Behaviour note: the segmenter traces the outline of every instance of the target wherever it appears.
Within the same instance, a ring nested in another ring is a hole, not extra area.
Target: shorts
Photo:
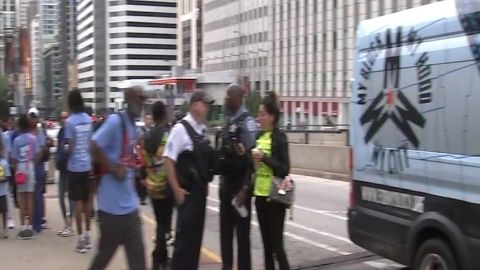
[[[29,169],[29,171],[27,174],[27,180],[24,184],[18,185],[17,186],[17,192],[20,193],[24,193],[26,192],[33,193],[35,190],[36,181],[35,177],[35,173],[33,169]]]
[[[79,201],[88,202],[90,191],[90,172],[71,172],[67,172],[68,182],[68,191],[70,200],[75,201]]]
[[[0,214],[6,214],[8,212],[8,208],[7,195],[2,195],[4,196],[0,196]]]

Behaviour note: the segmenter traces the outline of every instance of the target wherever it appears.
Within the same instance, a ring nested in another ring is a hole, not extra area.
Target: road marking
[[[202,253],[206,256],[213,260],[213,261],[217,263],[221,263],[222,261],[220,256],[214,252],[204,247],[202,247],[201,250]],[[156,225],[156,221],[144,214],[141,214],[142,219],[148,223],[155,226]]]
[[[368,262],[364,262],[364,264],[377,269],[398,269],[403,267],[405,267],[401,265],[394,262],[390,262],[374,261],[370,261]]]
[[[338,211],[326,211],[318,210],[301,206],[297,205],[294,205],[295,208],[298,209],[306,211],[323,215],[338,219],[345,221],[349,219],[347,217],[334,214],[331,212],[340,212]],[[346,214],[346,211],[345,212]]]
[[[294,204],[294,208],[297,209],[314,213],[338,219],[344,221],[348,220],[348,218],[344,216],[338,215],[336,214],[345,214],[348,212],[344,211],[334,211],[322,210],[318,210]],[[219,201],[220,200],[210,197],[207,199],[218,203]],[[210,184],[211,187],[218,188],[219,186],[215,184]]]
[[[286,224],[303,230],[318,234],[324,236],[328,237],[341,241],[351,244],[353,243],[349,240],[350,239],[326,232],[321,231],[302,225],[294,222],[288,221],[287,220]],[[219,203],[221,202],[217,199],[208,197],[208,201],[209,200],[213,202]],[[218,207],[211,207],[212,209],[210,210],[218,212]],[[252,215],[257,213],[255,212],[257,211],[252,210]]]
[[[350,255],[351,253],[344,251],[342,251],[334,247],[324,244],[319,243],[303,237],[292,233],[286,232],[284,232],[284,235],[294,239],[298,241],[306,243],[326,250],[342,255]],[[219,207],[217,207],[207,206],[207,209],[218,213],[219,211]],[[255,221],[251,221],[251,224],[258,227],[259,226],[258,222]]]

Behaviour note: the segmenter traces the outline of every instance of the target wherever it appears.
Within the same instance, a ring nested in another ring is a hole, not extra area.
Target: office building
[[[44,99],[42,88],[43,72],[43,51],[41,39],[40,20],[40,16],[36,15],[33,19],[30,26],[30,40],[31,70],[32,90],[31,94],[32,100],[34,100],[38,103]]]
[[[3,28],[5,38],[10,38],[14,36],[16,25],[16,4],[15,0],[2,0],[0,3],[1,3],[0,12],[2,19],[2,24],[3,22],[2,30]]]
[[[121,92],[122,82],[128,80],[155,79],[171,73],[171,68],[176,65],[177,43],[177,0],[164,0],[162,1],[109,1],[107,24],[108,28],[107,32],[108,70],[107,68],[109,92],[109,108],[115,108],[115,99],[123,99],[123,92]]]
[[[271,17],[270,32],[269,78],[271,86],[271,90],[275,90],[280,96],[283,115],[283,123],[316,125],[321,124],[349,124],[349,105],[351,93],[351,81],[353,73],[356,25],[363,20],[396,12],[435,1],[429,0],[334,0],[330,1],[310,0],[273,0],[270,10]]]
[[[61,74],[62,64],[59,44],[54,43],[50,45],[45,50],[43,55],[44,61],[43,60],[45,73],[44,86],[45,91],[44,100],[41,101],[46,107],[46,115],[59,115],[61,108],[62,85]]]
[[[61,98],[63,98],[63,105],[66,110],[66,98],[70,89],[69,78],[71,76],[69,66],[73,64],[76,60],[76,49],[77,44],[76,33],[76,5],[75,0],[59,0],[58,7],[59,14],[58,27],[58,34],[57,39],[59,44],[61,59],[61,68],[60,72],[62,91]]]
[[[203,73],[213,73],[220,78],[230,76],[232,70],[235,74],[237,82],[242,84],[248,92],[257,91],[264,91],[269,88],[267,68],[268,51],[270,47],[269,38],[269,4],[270,0],[246,1],[236,0],[232,1],[212,0],[205,0],[203,4],[203,13],[202,18],[204,23],[203,30]]]
[[[177,12],[175,0],[153,1],[100,1],[85,0],[77,2],[77,48],[79,88],[83,93],[86,103],[95,113],[104,110],[113,110],[118,100],[123,100],[122,82],[129,80],[139,80],[159,78],[170,73],[171,67],[176,64],[177,34]]]
[[[16,21],[17,27],[22,28],[29,28],[30,24],[28,15],[30,6],[36,2],[35,0],[16,0],[16,8],[15,10],[17,11],[16,16],[17,14]]]
[[[78,87],[82,93],[87,107],[91,107],[94,112],[107,108],[106,93],[106,39],[106,6],[108,1],[82,0],[77,0],[76,3],[77,54],[78,60]]]
[[[188,72],[188,70],[197,71],[201,68],[202,50],[202,0],[180,0],[178,3],[178,8],[177,10],[178,14],[177,23],[178,21],[177,33],[178,37],[177,42],[177,51],[178,57],[177,62],[177,66],[181,66]]]
[[[52,43],[56,43],[56,40],[58,32],[58,23],[59,19],[58,0],[42,0],[38,2],[38,13],[40,17],[40,24],[42,41],[42,45],[44,49],[48,48]]]

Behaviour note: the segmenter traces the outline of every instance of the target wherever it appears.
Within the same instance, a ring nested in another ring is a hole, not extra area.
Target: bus
[[[480,225],[480,0],[447,0],[360,22],[357,30],[354,76],[351,104],[351,169],[352,175],[348,227],[350,239],[356,244],[372,252],[417,270],[436,269],[460,270],[480,269]]]

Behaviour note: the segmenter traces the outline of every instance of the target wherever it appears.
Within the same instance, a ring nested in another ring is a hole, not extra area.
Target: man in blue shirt
[[[100,236],[98,251],[89,270],[96,270],[105,269],[119,245],[124,245],[128,259],[129,269],[146,270],[146,260],[140,219],[138,211],[139,203],[134,184],[136,162],[134,154],[134,148],[137,143],[135,121],[141,114],[145,97],[141,87],[133,87],[125,90],[126,111],[111,115],[95,133],[93,137],[93,151],[96,161],[102,164],[103,172],[98,189],[98,212]]]
[[[75,202],[75,217],[77,228],[77,233],[79,237],[76,249],[77,253],[84,253],[91,248],[90,231],[91,206],[89,202],[90,194],[90,172],[92,168],[92,162],[90,148],[90,140],[92,136],[92,121],[88,114],[84,112],[84,102],[80,91],[76,89],[70,92],[68,98],[69,107],[71,114],[67,119],[65,125],[65,147],[69,156],[67,164],[67,168],[69,181],[69,196],[71,200]],[[82,213],[84,217],[86,230],[83,234],[82,221]]]

